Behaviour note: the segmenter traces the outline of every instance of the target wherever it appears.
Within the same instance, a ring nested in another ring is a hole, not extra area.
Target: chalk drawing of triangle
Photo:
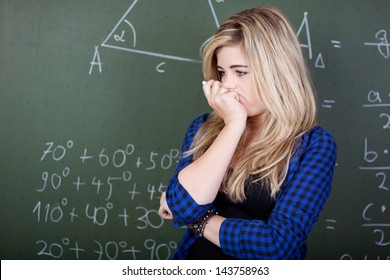
[[[321,53],[319,53],[317,58],[315,62],[315,67],[318,68],[324,69],[325,68],[325,64]]]
[[[133,25],[129,19],[129,15],[136,5],[136,4],[142,0],[134,0],[133,2],[116,24],[107,37],[106,37],[101,45],[103,47],[140,54],[143,55],[151,56],[180,61],[189,62],[201,63],[201,60],[199,59],[183,56],[173,55],[156,51],[151,51],[139,48],[137,48],[137,33],[136,29]],[[212,2],[212,0],[208,0],[211,12],[217,27],[219,27],[219,25]],[[202,44],[201,49],[204,45],[210,38]]]

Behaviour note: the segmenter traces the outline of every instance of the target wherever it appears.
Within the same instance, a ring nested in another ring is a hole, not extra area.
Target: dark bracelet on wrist
[[[204,237],[204,231],[207,224],[210,219],[214,216],[219,214],[212,210],[208,210],[199,220],[195,221],[191,224],[188,225],[188,227],[192,229],[193,232],[197,235],[202,238]]]

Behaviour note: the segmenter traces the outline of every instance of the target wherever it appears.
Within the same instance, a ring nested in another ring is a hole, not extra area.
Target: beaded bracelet
[[[187,226],[192,229],[195,234],[202,238],[205,236],[203,236],[205,228],[209,220],[214,216],[218,214],[212,210],[208,210],[200,219],[196,221],[189,225]]]

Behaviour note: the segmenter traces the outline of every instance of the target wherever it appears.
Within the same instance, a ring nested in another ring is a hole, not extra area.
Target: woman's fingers
[[[214,109],[215,109],[216,102],[218,102],[218,100],[222,95],[227,93],[229,89],[224,88],[221,83],[221,82],[213,80],[211,80],[204,84],[203,85],[203,90],[206,98],[210,106]]]
[[[158,211],[161,217],[165,219],[173,219],[173,216],[167,204],[166,199],[166,194],[167,193],[163,192],[160,199],[160,204],[159,211]]]

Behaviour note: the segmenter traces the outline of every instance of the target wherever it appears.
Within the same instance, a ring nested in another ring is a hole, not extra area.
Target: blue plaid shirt
[[[331,134],[316,125],[302,137],[298,143],[298,149],[291,159],[288,173],[282,188],[277,197],[274,208],[267,221],[259,220],[249,220],[229,218],[222,223],[219,235],[221,248],[224,253],[239,259],[303,259],[306,254],[306,239],[313,225],[318,219],[320,213],[330,193],[336,157],[336,144]],[[212,203],[205,205],[198,205],[178,180],[178,173],[192,162],[192,157],[182,157],[174,174],[168,184],[166,195],[168,205],[174,217],[173,226],[178,227],[184,226],[202,217],[207,210],[215,208]],[[188,228],[172,259],[184,259],[190,247],[198,237]],[[189,149],[196,133],[209,115],[205,114],[200,116],[193,121],[187,131],[182,148],[183,152]]]

